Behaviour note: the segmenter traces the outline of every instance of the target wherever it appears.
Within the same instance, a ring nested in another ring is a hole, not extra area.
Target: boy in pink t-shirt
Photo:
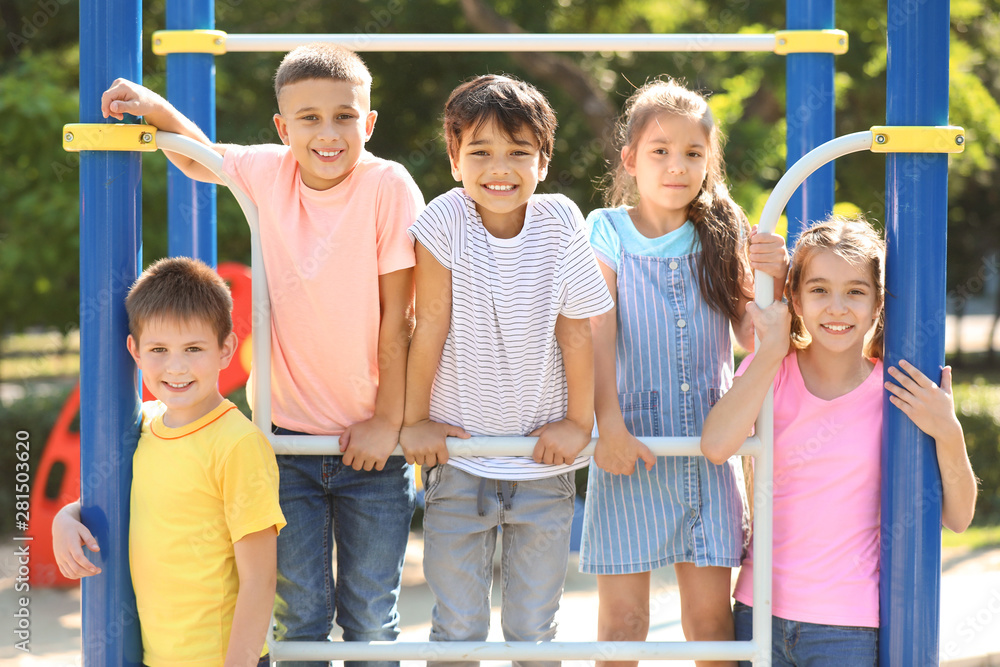
[[[272,420],[276,433],[339,435],[343,456],[278,456],[281,507],[289,523],[278,539],[277,636],[280,640],[326,641],[335,615],[347,641],[394,640],[398,633],[397,599],[414,498],[412,467],[401,457],[388,456],[397,444],[401,424],[412,298],[413,249],[405,232],[423,207],[423,198],[403,166],[374,156],[365,150],[378,114],[370,108],[371,75],[358,55],[338,47],[316,44],[296,48],[284,58],[274,79],[279,112],[273,119],[283,145],[234,146],[213,144],[198,128],[158,94],[119,78],[101,99],[104,116],[142,115],[153,126],[202,141],[224,156],[224,169],[259,208],[261,241],[272,309]],[[214,173],[188,157],[167,155],[189,178],[218,183]],[[330,565],[335,542],[337,555],[336,595]]]

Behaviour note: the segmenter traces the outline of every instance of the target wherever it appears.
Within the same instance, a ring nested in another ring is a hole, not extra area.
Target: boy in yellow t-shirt
[[[142,432],[133,459],[129,548],[131,572],[141,628],[144,664],[150,667],[175,664],[236,667],[268,664],[265,645],[276,586],[276,540],[285,521],[278,502],[278,472],[273,451],[265,436],[218,391],[218,373],[229,365],[237,346],[231,319],[232,300],[225,282],[201,261],[181,257],[158,260],[139,277],[126,299],[130,332],[126,344],[143,376],[144,384],[158,400],[143,404]],[[77,578],[101,573],[84,555],[82,544],[98,552],[96,540],[81,522],[79,501],[62,508],[53,522],[53,545],[59,569],[66,577]]]

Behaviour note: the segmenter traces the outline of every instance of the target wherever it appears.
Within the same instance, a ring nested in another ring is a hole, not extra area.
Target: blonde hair
[[[811,342],[811,338],[803,323],[802,318],[796,315],[792,303],[792,297],[799,289],[807,266],[812,257],[820,250],[828,250],[860,270],[869,272],[875,290],[876,304],[881,307],[884,303],[884,270],[885,244],[879,234],[863,216],[851,218],[839,216],[832,216],[826,220],[813,224],[800,235],[794,249],[789,269],[785,292],[792,315],[791,342],[796,349],[805,349]],[[884,344],[884,308],[880,308],[874,330],[865,345],[864,355],[871,359],[882,359]]]
[[[742,315],[738,308],[741,299],[753,297],[745,292],[744,287],[752,279],[747,252],[750,225],[745,212],[732,198],[725,184],[725,171],[722,148],[723,140],[705,97],[671,78],[650,80],[630,96],[616,127],[616,148],[634,148],[646,127],[659,114],[676,115],[696,121],[704,131],[708,140],[706,176],[699,192],[688,208],[688,218],[694,224],[702,249],[698,264],[700,290],[708,303],[731,320],[739,320]],[[635,177],[629,175],[620,157],[615,167],[606,177],[605,202],[607,206],[635,205],[640,199]]]

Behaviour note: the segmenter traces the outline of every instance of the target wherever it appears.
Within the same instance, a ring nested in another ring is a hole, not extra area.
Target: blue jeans
[[[393,641],[399,633],[397,608],[403,562],[414,506],[413,468],[401,456],[390,457],[382,471],[356,471],[343,464],[341,456],[321,455],[304,456],[278,455],[280,504],[288,525],[279,534],[277,548],[277,592],[275,604],[276,638],[281,641],[327,641],[335,617],[346,641]],[[336,545],[338,581],[334,582],[331,565],[334,540]],[[356,666],[392,666],[397,662],[346,662]],[[323,662],[282,662],[281,665],[316,666],[328,664]],[[274,433],[299,435],[279,427]]]
[[[490,591],[493,584],[494,560],[499,526],[501,541],[501,624],[505,641],[552,641],[556,631],[554,618],[560,604],[568,563],[570,534],[574,508],[575,484],[573,472],[542,479],[503,483],[493,480],[482,480],[451,465],[440,465],[425,470],[424,575],[435,598],[430,641],[486,641],[490,624]],[[513,661],[513,667],[556,667],[557,661]],[[474,667],[478,662],[428,662],[428,667]]]
[[[791,621],[772,616],[772,667],[872,667],[878,664],[878,629],[869,627],[840,626]],[[752,608],[736,600],[733,611],[736,641],[748,641],[752,640]],[[740,667],[751,667],[748,661],[740,661]]]

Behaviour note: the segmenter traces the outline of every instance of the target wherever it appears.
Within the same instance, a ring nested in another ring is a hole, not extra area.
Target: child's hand
[[[749,239],[749,256],[751,269],[760,270],[773,277],[776,282],[776,296],[781,294],[777,284],[783,285],[786,277],[789,264],[789,257],[785,245],[785,239],[778,234],[758,232],[758,227],[754,224]]]
[[[962,429],[955,413],[951,384],[951,368],[947,366],[942,369],[941,383],[940,387],[914,366],[905,360],[900,360],[899,364],[900,368],[890,367],[887,372],[899,383],[886,382],[885,387],[891,394],[890,401],[913,421],[915,425],[938,442],[954,440],[956,436],[962,439]]]
[[[748,314],[750,315],[754,330],[760,341],[759,347],[755,352],[755,356],[775,360],[783,359],[788,353],[790,339],[791,315],[786,304],[776,300],[766,308],[762,310],[756,303],[751,301],[746,306]]]
[[[53,519],[52,530],[54,556],[59,569],[64,577],[74,579],[100,574],[102,570],[89,561],[81,548],[84,544],[93,552],[100,551],[97,542],[90,532],[78,519],[78,504],[74,503],[61,509]]]
[[[963,532],[970,524],[974,515],[978,488],[977,481],[969,461],[962,427],[955,413],[952,392],[951,367],[943,367],[940,388],[909,362],[900,359],[899,368],[889,367],[889,373],[899,384],[886,382],[885,387],[891,394],[890,401],[912,420],[916,426],[935,440],[936,454],[942,485],[942,524],[954,532]]]
[[[340,437],[339,444],[343,457],[343,464],[359,471],[383,470],[386,461],[399,441],[399,430],[384,419],[376,415],[370,419],[350,425]]]
[[[656,458],[648,448],[634,436],[623,426],[618,429],[602,431],[595,448],[594,459],[595,464],[602,469],[612,474],[619,475],[631,475],[635,470],[637,461],[641,458],[647,470],[652,470],[656,462]]]
[[[103,93],[101,100],[101,109],[103,117],[106,118],[110,116],[118,120],[123,120],[125,113],[137,117],[151,115],[163,110],[168,104],[161,96],[142,86],[127,80],[119,78],[115,80],[110,88]]]
[[[542,426],[533,431],[530,435],[539,439],[534,449],[532,458],[535,462],[549,464],[572,464],[578,455],[591,440],[590,430],[584,428],[570,419],[562,419]]]
[[[408,463],[429,467],[446,463],[449,457],[445,437],[470,438],[470,434],[460,427],[436,422],[429,419],[425,419],[408,426],[404,425],[400,432],[399,440]]]

